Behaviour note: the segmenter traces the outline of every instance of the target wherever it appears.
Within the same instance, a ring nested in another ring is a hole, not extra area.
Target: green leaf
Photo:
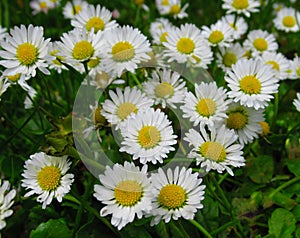
[[[154,225],[154,230],[155,230],[157,234],[159,234],[161,238],[169,238],[168,231],[166,226],[164,222],[163,221],[159,222],[155,227]]]
[[[47,222],[39,224],[39,225],[36,229],[31,231],[30,236],[30,238],[58,238],[56,237],[63,238],[69,238],[71,237],[71,233],[67,225],[60,220],[55,220],[51,219],[47,221]]]
[[[292,211],[292,212],[297,220],[298,221],[300,221],[300,205],[297,205]]]
[[[270,219],[269,220],[268,225],[269,223],[269,233],[273,235],[277,238],[287,238],[292,237],[292,233],[296,230],[296,220],[293,214],[287,210],[282,208],[277,208],[272,214]]]
[[[272,197],[272,201],[277,205],[287,209],[287,210],[291,210],[293,208],[297,205],[297,202],[284,194],[279,192],[278,192]]]
[[[290,159],[286,161],[287,165],[288,168],[290,172],[291,172],[296,176],[300,176],[300,158],[296,158],[298,159]]]
[[[300,227],[297,227],[295,234],[295,236],[296,238],[300,238]]]
[[[250,160],[248,164],[247,173],[247,174],[252,181],[256,183],[263,184],[264,184],[271,180],[274,170],[274,162],[272,157],[267,155],[263,155],[261,156],[255,157]]]

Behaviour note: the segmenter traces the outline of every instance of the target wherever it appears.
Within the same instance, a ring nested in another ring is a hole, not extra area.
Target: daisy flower
[[[49,45],[49,54],[54,57],[56,58],[49,60],[48,59],[49,69],[53,69],[57,71],[60,75],[63,69],[64,70],[68,70],[66,66],[61,63],[65,61],[64,57],[58,55],[59,51],[59,47],[56,41],[54,42],[50,42]]]
[[[248,26],[246,22],[243,17],[237,17],[234,15],[225,15],[227,16],[223,16],[220,21],[224,22],[224,24],[226,24],[230,26],[233,30],[233,31],[232,35],[233,39],[239,39],[247,32],[248,28]]]
[[[218,66],[224,70],[225,72],[230,69],[231,69],[232,64],[233,65],[240,59],[244,56],[244,50],[239,43],[235,43],[227,47],[220,47],[219,49],[220,51],[216,54]]]
[[[6,36],[6,40],[1,42],[1,46],[3,50],[0,50],[0,53],[2,60],[0,60],[0,64],[6,68],[3,74],[6,75],[12,75],[20,73],[30,75],[35,78],[36,73],[36,69],[39,69],[42,73],[47,74],[51,74],[47,68],[48,64],[45,62],[53,57],[48,56],[48,50],[50,39],[44,40],[43,33],[43,27],[39,26],[35,27],[30,24],[27,29],[23,24],[20,28],[16,26],[10,30],[10,34]]]
[[[231,103],[226,113],[228,117],[224,122],[227,128],[232,129],[237,133],[238,137],[239,143],[243,145],[250,143],[262,133],[262,129],[259,123],[264,120],[263,109],[256,109],[243,106],[238,103]]]
[[[183,24],[180,28],[176,28],[169,32],[166,38],[166,42],[163,42],[163,44],[166,48],[163,52],[164,57],[168,58],[168,63],[175,61],[179,63],[187,63],[192,65],[196,67],[200,67],[207,68],[207,65],[211,63],[212,59],[212,52],[210,47],[208,43],[201,34],[200,30],[193,24]]]
[[[162,45],[163,42],[166,42],[166,37],[169,33],[168,32],[175,27],[168,19],[162,18],[158,18],[160,19],[157,19],[153,22],[151,22],[150,27],[150,33],[153,39],[153,44]]]
[[[30,2],[30,7],[33,9],[32,14],[33,15],[35,15],[41,12],[47,14],[49,10],[53,9],[55,6],[53,2],[49,0],[34,0]]]
[[[271,52],[264,52],[261,57],[263,63],[271,65],[275,71],[275,78],[276,76],[279,80],[283,80],[288,78],[288,71],[290,67],[290,63],[286,57],[281,53]]]
[[[148,110],[153,104],[153,100],[148,98],[142,91],[136,88],[125,87],[124,92],[118,87],[115,92],[111,90],[109,91],[109,95],[111,99],[106,99],[102,104],[102,109],[101,113],[112,125],[116,125],[116,129],[118,129],[121,122],[122,122],[129,116],[133,113],[138,113],[136,112],[141,111]]]
[[[94,75],[90,75],[90,80],[89,84],[96,87],[96,89],[100,89],[104,90],[106,88],[111,84],[117,85],[124,84],[125,82],[123,79],[119,78],[117,78],[113,75],[104,71],[99,71],[97,70]],[[87,79],[82,82],[82,84],[87,85],[88,85]]]
[[[274,26],[275,24],[276,29],[281,30],[287,32],[298,32],[299,30],[299,26],[297,23],[297,19],[300,19],[300,13],[293,8],[289,7],[285,7],[279,11],[276,16],[273,20]]]
[[[30,159],[26,161],[24,166],[25,170],[22,174],[23,177],[21,186],[30,191],[25,194],[25,197],[28,197],[34,194],[38,194],[37,201],[42,203],[42,208],[45,209],[47,205],[51,203],[53,198],[56,198],[58,202],[61,202],[63,197],[70,191],[72,182],[74,181],[74,175],[66,172],[69,170],[71,163],[67,161],[67,156],[57,157],[47,155],[43,152],[39,152],[34,154],[30,156]]]
[[[202,185],[202,178],[199,178],[199,173],[193,173],[191,168],[187,169],[183,166],[181,169],[177,166],[173,171],[168,167],[166,174],[160,167],[157,173],[151,175],[151,180],[153,188],[152,191],[154,197],[152,202],[153,208],[151,211],[151,215],[154,217],[151,222],[151,225],[156,225],[162,220],[166,223],[170,222],[171,219],[176,220],[181,217],[185,219],[189,220],[193,219],[197,210],[203,208],[202,200],[204,200],[205,189],[206,185]]]
[[[81,0],[74,0],[72,1],[67,1],[66,5],[63,8],[63,16],[67,19],[72,19],[79,13],[89,5],[87,1]]]
[[[190,147],[192,144],[193,148],[189,153],[187,157],[196,159],[196,164],[205,169],[206,173],[212,170],[217,170],[218,173],[222,173],[225,169],[232,177],[234,175],[233,172],[229,166],[240,167],[245,165],[245,160],[242,154],[243,145],[237,143],[238,137],[234,130],[227,129],[224,124],[220,128],[210,127],[210,132],[206,131],[205,127],[200,127],[200,133],[193,129],[189,130],[184,139],[189,143]]]
[[[233,28],[231,27],[227,24],[222,21],[218,21],[216,24],[212,24],[210,27],[204,26],[202,27],[202,31],[201,33],[211,46],[219,46],[228,47],[233,40],[233,36],[232,38],[233,32]]]
[[[300,57],[297,55],[295,55],[295,57],[293,59],[290,63],[291,71],[290,78],[295,79],[300,78]]]
[[[272,93],[273,94],[277,93],[279,85],[277,76],[275,78],[275,72],[269,64],[264,64],[261,60],[249,59],[241,58],[237,63],[233,65],[231,70],[229,70],[225,76],[225,80],[228,86],[232,90],[228,92],[229,98],[232,98],[234,102],[239,102],[243,105],[249,107],[253,107],[256,109],[265,108],[273,97]]]
[[[106,205],[100,211],[100,216],[105,216],[112,214],[111,222],[113,226],[115,226],[120,230],[129,223],[133,222],[135,218],[141,219],[145,213],[150,212],[152,208],[151,204],[152,194],[151,192],[152,188],[149,178],[147,176],[147,165],[144,165],[141,169],[132,163],[125,161],[124,165],[116,164],[111,168],[108,165],[103,175],[99,175],[99,179],[102,185],[94,185],[94,197]]]
[[[4,180],[0,181],[0,186],[1,184],[0,191],[0,231],[4,228],[6,227],[6,223],[5,219],[13,214],[13,210],[11,209],[10,209],[14,202],[14,199],[16,195],[16,190],[14,189],[10,189],[10,184],[8,181]]]
[[[121,127],[121,133],[123,137],[123,141],[121,143],[122,147],[120,149],[121,152],[125,152],[133,156],[133,160],[139,159],[142,164],[149,162],[155,164],[158,162],[163,164],[163,159],[168,157],[167,155],[170,151],[174,151],[176,149],[171,145],[175,145],[178,142],[176,140],[177,136],[173,134],[173,129],[171,125],[171,121],[168,119],[166,114],[162,112],[158,109],[154,111],[151,107],[148,111],[140,111],[134,116],[128,118]]]
[[[278,49],[278,45],[274,36],[274,35],[267,32],[268,31],[258,30],[253,30],[248,33],[247,38],[244,42],[243,44],[245,48],[245,49],[250,50],[252,54],[253,57],[260,56],[263,52],[270,51],[275,51]]]
[[[110,40],[106,40],[106,44],[104,48],[106,57],[103,59],[103,63],[105,66],[105,71],[109,72],[111,71],[116,73],[119,78],[124,70],[134,73],[136,68],[138,68],[138,64],[142,62],[150,59],[149,53],[151,52],[150,42],[148,40],[145,35],[142,34],[139,29],[128,26],[124,26],[122,27],[116,27],[109,30],[105,31],[105,38]]]
[[[184,18],[188,16],[188,15],[185,11],[189,5],[187,2],[182,8],[181,4],[181,0],[156,0],[155,2],[158,10],[161,15],[169,15],[173,17],[174,19],[178,18],[180,19]]]
[[[74,27],[79,28],[85,28],[88,32],[92,30],[92,28],[96,34],[99,31],[103,31],[110,28],[115,27],[118,25],[115,20],[111,20],[112,14],[109,10],[102,6],[98,4],[96,6],[92,5],[89,5],[84,9],[77,14],[76,15],[71,21],[71,25]]]
[[[178,73],[167,69],[152,71],[152,78],[150,78],[145,82],[143,84],[143,89],[148,97],[153,99],[155,105],[160,103],[164,109],[168,105],[173,108],[177,108],[175,104],[182,103],[185,96],[186,90],[185,83]]]
[[[250,13],[254,13],[259,11],[258,7],[260,7],[260,1],[256,0],[223,0],[222,8],[225,10],[226,10],[226,14],[235,13],[239,14],[243,14],[247,17],[250,17]]]
[[[195,95],[191,92],[186,93],[184,101],[184,105],[181,106],[181,110],[183,111],[183,118],[189,118],[191,122],[194,122],[194,126],[198,125],[202,126],[206,125],[213,126],[223,120],[227,117],[225,113],[229,101],[225,99],[227,98],[226,90],[222,87],[218,88],[215,82],[207,83],[201,81],[201,85],[195,84]]]
[[[293,104],[300,113],[300,93],[297,93],[296,95],[297,97],[293,100]]]
[[[99,57],[101,56],[104,45],[103,33],[100,31],[95,34],[92,32],[88,32],[84,29],[75,28],[71,31],[67,33],[63,33],[62,38],[61,36],[61,41],[57,41],[58,50],[57,55],[63,59],[65,63],[69,64],[77,70],[77,71],[82,72],[83,68],[83,62],[87,62],[87,67],[90,64],[99,63],[100,61]]]

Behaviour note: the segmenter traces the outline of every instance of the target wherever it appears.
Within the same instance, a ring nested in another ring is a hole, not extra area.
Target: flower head
[[[223,3],[222,8],[226,10],[227,10],[227,14],[234,13],[240,14],[244,14],[246,17],[250,17],[250,13],[254,13],[259,11],[258,7],[260,6],[260,1],[254,0],[223,0]]]
[[[299,31],[299,26],[297,23],[297,19],[300,19],[300,12],[297,11],[293,8],[288,7],[284,7],[278,12],[276,16],[273,20],[275,27],[279,30],[287,32],[295,32]]]
[[[89,5],[85,0],[73,0],[71,1],[67,1],[66,5],[63,8],[63,14],[66,19],[72,19]]]

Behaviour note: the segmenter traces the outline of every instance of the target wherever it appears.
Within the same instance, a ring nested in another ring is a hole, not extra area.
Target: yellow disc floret
[[[268,44],[266,40],[262,38],[256,38],[253,42],[254,47],[259,51],[263,51],[267,50],[268,46]]]
[[[85,60],[91,57],[94,53],[94,49],[91,43],[87,41],[83,40],[84,41],[77,42],[74,46],[72,56],[73,54],[74,59],[79,60]]]
[[[187,198],[186,193],[186,192],[181,186],[174,184],[167,184],[161,189],[157,199],[160,206],[165,208],[169,210],[172,210],[177,209],[183,206],[184,206],[185,203]]]
[[[86,24],[86,30],[89,31],[93,28],[94,28],[94,32],[96,33],[100,30],[103,30],[105,26],[105,24],[103,20],[101,18],[97,17],[94,17],[90,18]]]
[[[237,58],[236,54],[230,52],[226,52],[223,57],[223,63],[226,67],[230,67],[237,62]]]
[[[177,43],[177,50],[182,53],[185,54],[189,54],[193,52],[195,48],[195,45],[193,40],[192,39],[183,37],[182,39],[181,37]]]
[[[141,199],[143,194],[143,191],[141,186],[137,181],[131,180],[126,180],[119,183],[118,183],[114,190],[114,195],[117,203],[123,206],[133,206],[138,203]]]
[[[201,116],[208,117],[214,114],[216,110],[216,104],[212,99],[208,98],[202,98],[198,103],[196,106],[196,109],[197,111]]]
[[[285,16],[282,20],[282,24],[286,27],[291,28],[295,26],[296,24],[296,19],[292,16]]]
[[[172,96],[174,93],[174,87],[168,82],[163,82],[159,84],[155,87],[155,93],[157,97],[164,98]]]
[[[149,149],[154,147],[159,143],[161,138],[160,131],[154,126],[145,126],[141,128],[138,133],[138,141],[142,148]]]
[[[242,109],[240,110],[235,110],[228,113],[228,117],[226,121],[226,125],[228,128],[236,130],[243,129],[246,125],[248,121],[248,116],[246,112]]]
[[[32,65],[37,61],[38,57],[38,51],[36,47],[33,44],[29,43],[24,43],[19,45],[16,51],[16,55],[21,64],[24,65],[28,66]]]
[[[224,38],[224,34],[220,31],[218,30],[216,30],[212,32],[211,33],[208,39],[210,43],[211,42],[213,44],[217,44],[221,42]]]
[[[226,153],[225,149],[221,143],[208,141],[206,142],[204,142],[200,147],[200,153],[206,158],[213,161],[220,162],[224,161],[226,157]]]
[[[37,179],[39,186],[43,189],[41,190],[49,191],[54,190],[60,185],[61,179],[61,174],[60,169],[52,165],[50,166],[46,166],[39,171],[37,175]]]
[[[235,9],[240,10],[247,9],[249,5],[249,4],[248,0],[234,0],[232,4],[232,5]]]
[[[136,113],[138,111],[137,107],[133,104],[129,102],[125,102],[125,103],[120,104],[117,110],[117,116],[122,120],[123,120],[132,113]]]
[[[241,89],[244,93],[252,95],[253,94],[259,94],[261,89],[261,84],[259,80],[253,75],[248,75],[244,77],[240,80],[240,87]]]
[[[122,42],[119,42],[115,44],[112,48],[112,56],[115,61],[119,62],[123,62],[131,60],[134,57],[135,53],[134,46],[133,48],[132,44],[126,41]]]

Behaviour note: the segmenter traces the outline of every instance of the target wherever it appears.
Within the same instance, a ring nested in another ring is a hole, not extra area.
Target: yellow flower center
[[[6,78],[13,82],[15,82],[19,80],[21,75],[19,72],[18,74],[12,75],[7,75]]]
[[[162,3],[160,3],[164,6],[168,6],[169,5],[169,1],[167,0],[162,0]]]
[[[144,4],[144,0],[136,0],[134,1],[136,5],[140,5]]]
[[[114,190],[114,195],[117,203],[123,206],[133,206],[137,204],[141,199],[143,194],[143,191],[141,186],[137,181],[131,180],[126,180],[119,183],[118,183]]]
[[[79,13],[81,10],[82,12],[82,7],[80,5],[76,5],[73,9],[73,14],[75,15]]]
[[[223,40],[224,38],[224,36],[222,32],[218,30],[216,30],[212,32],[211,33],[208,39],[210,43],[211,42],[213,44],[217,44]]]
[[[89,31],[93,28],[94,28],[94,32],[96,33],[100,30],[103,30],[105,25],[104,21],[101,18],[97,17],[93,17],[91,18],[90,18],[86,24],[86,30]]]
[[[144,126],[143,128],[139,130],[138,135],[138,141],[141,146],[146,149],[149,149],[155,147],[159,142],[161,137],[160,132],[156,127],[152,126]]]
[[[155,89],[155,93],[157,97],[163,98],[170,97],[174,94],[174,87],[168,82],[163,82],[159,84],[158,84]]]
[[[94,110],[93,115],[93,121],[95,125],[100,124],[100,125],[104,125],[106,124],[106,120],[104,116],[101,113],[101,107],[98,107]]]
[[[216,104],[212,99],[208,98],[202,98],[198,103],[196,107],[196,109],[201,116],[208,117],[214,114],[216,110]]]
[[[253,75],[248,75],[244,77],[240,80],[240,87],[243,92],[247,94],[259,94],[261,89],[261,84],[259,80]]]
[[[181,8],[180,5],[176,4],[172,5],[169,12],[171,15],[175,15],[179,13],[180,13]]]
[[[237,62],[237,58],[236,54],[230,52],[226,52],[223,57],[223,63],[226,67],[230,67]]]
[[[125,102],[125,103],[120,104],[117,110],[117,114],[120,119],[123,120],[128,117],[131,113],[136,113],[138,111],[137,107],[133,104],[129,102]]]
[[[94,49],[91,43],[87,41],[84,40],[84,41],[77,42],[74,46],[72,56],[73,54],[74,59],[79,60],[84,60],[89,58],[93,55],[94,51]]]
[[[245,52],[242,57],[244,57],[249,59],[253,56],[251,56],[251,52],[252,51],[249,50],[245,51]]]
[[[189,54],[193,52],[195,48],[195,46],[194,41],[189,38],[187,38],[183,37],[182,39],[181,37],[177,43],[177,50],[182,53],[185,54]]]
[[[208,142],[204,142],[200,147],[200,153],[206,158],[217,162],[221,162],[225,160],[226,156],[226,152],[224,148],[220,143],[216,142],[206,141]]]
[[[297,75],[300,76],[300,69],[299,67],[296,71]]]
[[[244,128],[247,123],[248,119],[247,113],[243,110],[236,110],[231,112],[230,112],[226,121],[226,126],[231,129],[238,130]]]
[[[270,127],[268,123],[264,121],[260,122],[259,123],[262,129],[262,131],[261,135],[263,136],[267,136],[270,132]]]
[[[100,64],[100,59],[101,58],[97,57],[94,59],[90,59],[87,64],[89,68],[94,68]]]
[[[262,38],[258,38],[254,40],[253,43],[254,47],[259,51],[264,51],[268,48],[268,44],[266,40]]]
[[[61,177],[60,169],[52,165],[50,166],[46,166],[39,171],[37,175],[37,180],[39,185],[42,189],[43,190],[50,191],[55,189],[60,185]]]
[[[38,57],[38,51],[36,47],[32,44],[27,42],[26,43],[20,44],[17,49],[16,51],[16,55],[21,64],[24,65],[28,66],[32,65],[37,61]]]
[[[167,42],[166,36],[167,38],[168,34],[167,32],[163,32],[161,35],[160,40],[160,42]]]
[[[240,10],[246,9],[249,5],[248,0],[234,0],[232,4],[232,5],[235,9]]]
[[[112,48],[112,56],[115,61],[120,62],[128,61],[130,60],[134,57],[135,53],[134,47],[133,47],[131,43],[124,41],[126,42],[119,42],[115,44]]]
[[[160,206],[169,210],[174,210],[184,206],[187,198],[186,193],[186,192],[181,186],[174,184],[168,184],[161,188],[159,195],[158,196],[158,202]]]
[[[47,3],[45,2],[40,2],[40,8],[42,9],[46,9],[47,7]]]
[[[266,63],[271,65],[273,69],[277,70],[278,72],[280,70],[280,66],[279,65],[276,61],[271,61],[273,60],[266,62]]]
[[[295,26],[296,22],[295,18],[292,16],[285,16],[282,21],[282,22],[285,27],[291,28]]]

